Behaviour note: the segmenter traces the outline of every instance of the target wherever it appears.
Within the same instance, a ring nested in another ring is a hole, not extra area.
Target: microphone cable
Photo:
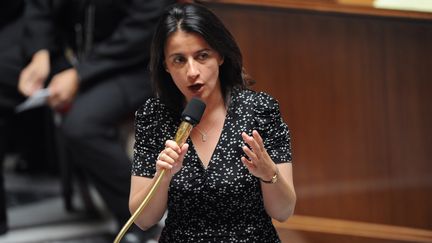
[[[182,121],[177,131],[174,139],[177,144],[181,146],[185,143],[194,125],[198,124],[204,112],[206,105],[200,99],[196,98],[192,98],[182,113]],[[165,169],[162,169],[159,175],[158,174],[155,182],[146,196],[135,212],[132,215],[122,228],[115,238],[114,243],[120,243],[120,241],[131,226],[147,205],[159,186],[166,171]]]

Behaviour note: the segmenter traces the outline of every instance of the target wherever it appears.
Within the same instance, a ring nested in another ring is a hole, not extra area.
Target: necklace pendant
[[[201,140],[202,142],[206,142],[207,140],[207,135],[197,127],[196,128],[197,130],[201,136]]]

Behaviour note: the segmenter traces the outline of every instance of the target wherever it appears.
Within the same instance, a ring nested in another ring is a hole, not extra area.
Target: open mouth
[[[200,90],[204,85],[200,83],[196,83],[196,84],[191,85],[188,87],[190,91],[191,90],[192,92],[196,92],[200,91]]]

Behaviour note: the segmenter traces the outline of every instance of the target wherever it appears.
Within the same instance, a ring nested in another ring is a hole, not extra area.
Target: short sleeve
[[[291,162],[292,158],[290,132],[287,125],[282,119],[278,102],[274,98],[267,94],[262,92],[256,94],[254,105],[254,109],[256,129],[262,137],[264,141],[264,145],[273,161],[276,163]]]
[[[149,98],[141,108],[136,111],[135,116],[135,141],[133,153],[132,175],[152,178],[156,172],[156,168],[155,166],[157,157],[159,153],[163,148],[166,140],[171,139],[173,130],[173,118],[170,117],[167,108],[156,98]]]

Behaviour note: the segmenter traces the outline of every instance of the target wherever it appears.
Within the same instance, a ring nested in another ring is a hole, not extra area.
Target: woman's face
[[[209,101],[213,97],[221,97],[221,92],[219,76],[219,67],[223,62],[223,58],[214,50],[207,43],[200,35],[193,33],[187,33],[183,31],[177,31],[167,39],[164,51],[165,57],[165,63],[166,71],[170,74],[176,85],[188,101],[193,97],[201,98],[204,101]]]

